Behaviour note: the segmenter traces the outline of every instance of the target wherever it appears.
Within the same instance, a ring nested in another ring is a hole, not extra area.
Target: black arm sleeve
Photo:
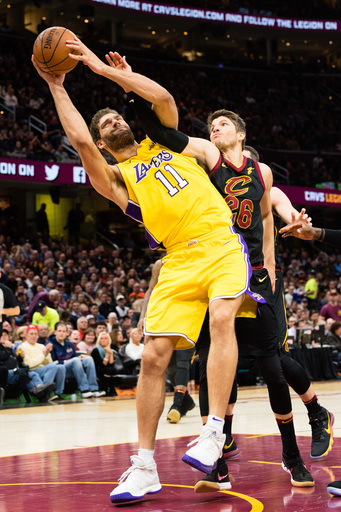
[[[341,247],[341,230],[337,230],[325,229],[325,235],[323,241],[323,242],[334,245],[340,247]]]
[[[147,105],[146,101],[135,93],[129,92],[128,94],[129,102],[136,115],[137,115],[143,128],[151,140],[165,146],[175,152],[180,153],[184,150],[188,143],[189,137],[185,134],[177,130],[163,126],[154,111]]]

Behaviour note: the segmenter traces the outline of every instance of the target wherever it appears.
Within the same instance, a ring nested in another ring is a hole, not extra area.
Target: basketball
[[[67,40],[74,39],[74,33],[63,27],[50,27],[39,34],[34,43],[33,49],[33,53],[36,63],[42,71],[43,71],[57,75],[68,73],[76,66],[78,62],[69,57],[69,53],[80,53],[75,50],[70,50],[65,44]]]

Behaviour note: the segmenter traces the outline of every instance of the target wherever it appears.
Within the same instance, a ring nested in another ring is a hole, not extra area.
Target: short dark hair
[[[259,154],[256,149],[251,146],[247,145],[245,145],[244,150],[248,151],[251,155],[251,157],[254,161],[258,162],[260,161],[260,157]]]
[[[100,140],[99,123],[100,119],[105,115],[111,113],[118,114],[118,112],[108,107],[105,108],[100,110],[96,112],[91,121],[89,129],[91,136],[95,144],[97,144],[97,141]]]
[[[334,322],[331,326],[330,331],[334,334],[335,334],[338,328],[341,327],[341,322],[335,321],[337,322]]]
[[[217,118],[222,116],[227,118],[233,123],[235,127],[237,132],[242,132],[246,134],[246,124],[244,120],[237,114],[234,112],[225,109],[221,109],[214,112],[208,116],[207,122],[209,130],[211,130],[211,127],[213,120],[217,119]],[[245,138],[242,142],[242,147],[244,150],[245,146]]]

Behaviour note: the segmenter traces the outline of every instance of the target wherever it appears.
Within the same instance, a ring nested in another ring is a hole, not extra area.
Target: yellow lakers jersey
[[[128,206],[125,213],[136,220],[144,224],[149,245],[154,249],[160,247],[169,248],[179,243],[187,241],[216,230],[229,229],[232,224],[230,211],[220,194],[210,182],[205,172],[192,158],[173,152],[149,139],[144,139],[137,151],[137,155],[117,165],[125,182],[129,197]]]

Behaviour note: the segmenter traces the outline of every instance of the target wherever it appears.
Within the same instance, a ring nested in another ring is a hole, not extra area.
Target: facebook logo
[[[83,167],[78,166],[74,166],[73,169],[73,182],[76,183],[80,183],[85,184],[86,182],[86,173]]]

